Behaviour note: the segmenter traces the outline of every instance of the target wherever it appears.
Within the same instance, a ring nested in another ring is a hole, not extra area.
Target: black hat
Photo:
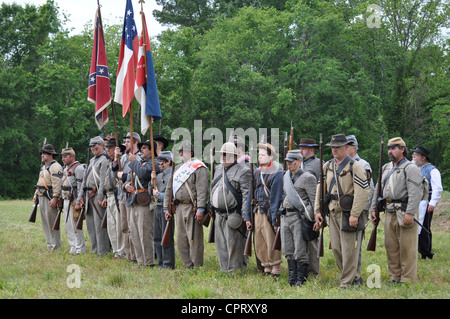
[[[343,134],[335,134],[337,135],[333,135],[330,143],[326,144],[326,146],[336,147],[340,147],[346,145],[347,145],[348,141],[345,135]]]
[[[42,149],[41,148],[39,152],[40,154],[43,153],[55,155],[60,155],[57,153],[56,152],[53,146],[54,145],[49,144],[45,144]]]
[[[169,144],[168,140],[161,135],[157,134],[158,135],[154,135],[153,140],[155,141],[159,141],[163,143],[163,147],[162,149],[168,148],[167,147]]]
[[[307,138],[301,138],[299,144],[296,144],[300,147],[303,146],[305,147],[318,148],[319,146],[316,141],[315,139]]]
[[[148,145],[151,150],[151,145],[150,140],[147,140],[147,141],[140,143],[138,143],[138,147],[139,149],[144,145]],[[157,156],[156,152],[157,148],[157,143],[154,141],[153,140],[154,154],[156,156]]]
[[[105,147],[116,147],[116,142],[115,138],[110,138],[106,143]],[[122,153],[124,153],[126,148],[126,146],[122,144],[119,144],[119,146],[121,150]]]
[[[419,153],[427,158],[427,160],[430,160],[429,155],[429,150],[428,150],[422,146],[420,146],[415,149],[410,150],[413,152]]]

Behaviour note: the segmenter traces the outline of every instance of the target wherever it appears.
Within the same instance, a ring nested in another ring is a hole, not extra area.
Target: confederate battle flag
[[[111,102],[111,94],[109,72],[104,41],[100,8],[98,7],[95,20],[95,28],[91,63],[89,79],[88,100],[89,101],[95,104],[95,120],[98,127],[100,130],[108,121],[108,114],[107,107]]]

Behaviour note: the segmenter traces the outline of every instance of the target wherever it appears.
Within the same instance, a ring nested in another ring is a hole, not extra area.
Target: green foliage
[[[379,27],[369,27],[368,22],[373,12],[367,10],[371,1],[271,0],[243,0],[187,1],[157,0],[163,9],[153,13],[161,23],[175,26],[151,41],[157,82],[163,117],[153,130],[169,137],[174,128],[183,127],[193,131],[194,120],[203,120],[203,128],[216,127],[225,132],[226,128],[278,128],[281,139],[293,121],[295,141],[303,137],[317,138],[321,132],[326,143],[332,134],[343,133],[357,135],[360,156],[370,162],[376,175],[380,135],[384,133],[386,139],[402,135],[409,149],[421,144],[431,150],[433,163],[442,171],[444,188],[450,186],[449,115],[449,38],[441,35],[441,29],[449,26],[449,5],[447,1],[383,0],[378,2],[382,10]],[[40,162],[38,152],[45,137],[58,151],[68,142],[75,150],[80,161],[85,161],[88,155],[87,142],[91,137],[114,132],[111,108],[108,123],[101,132],[94,123],[94,105],[86,100],[93,35],[92,27],[87,26],[81,34],[70,36],[62,21],[58,20],[58,8],[52,0],[39,7],[1,4],[0,13],[0,177],[0,198],[30,198]],[[105,39],[112,86],[115,90],[121,25],[104,25]],[[121,105],[115,105],[119,138],[129,132],[130,118],[121,116]],[[133,102],[133,120],[139,130],[139,104]]]

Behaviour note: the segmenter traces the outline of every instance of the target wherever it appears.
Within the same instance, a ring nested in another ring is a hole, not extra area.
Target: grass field
[[[192,269],[184,269],[177,253],[176,269],[143,268],[124,260],[114,260],[112,254],[100,258],[89,252],[83,255],[73,256],[68,253],[69,249],[63,223],[61,225],[62,249],[50,253],[46,248],[39,213],[35,224],[27,222],[33,206],[32,201],[0,201],[0,299],[7,299],[262,299],[356,299],[449,299],[449,266],[450,258],[449,249],[450,235],[448,230],[450,193],[445,192],[443,202],[433,221],[433,244],[435,255],[433,260],[423,260],[419,258],[417,282],[398,285],[388,283],[387,261],[383,243],[383,226],[378,227],[377,248],[375,252],[366,251],[368,238],[372,229],[372,225],[368,226],[363,246],[361,271],[366,284],[345,289],[339,288],[339,272],[332,253],[328,248],[328,235],[326,230],[324,256],[320,262],[321,272],[319,276],[312,278],[302,287],[291,287],[286,284],[287,276],[287,262],[282,263],[282,274],[278,282],[257,272],[254,255],[250,259],[250,265],[245,269],[230,275],[220,272],[214,245],[206,243],[209,230],[205,230],[205,262],[203,267]],[[367,280],[374,274],[371,264],[380,269],[380,287],[370,288]],[[79,289],[72,279],[74,268],[81,279]],[[90,252],[90,243],[84,226],[87,247]]]

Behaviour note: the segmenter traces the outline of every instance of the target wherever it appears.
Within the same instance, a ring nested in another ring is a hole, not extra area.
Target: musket
[[[318,251],[318,257],[323,257],[324,253],[323,236],[324,228],[327,226],[326,217],[328,214],[328,204],[325,198],[325,189],[324,185],[326,176],[324,175],[323,168],[323,148],[322,133],[320,133],[319,149],[320,151],[320,165],[321,169],[320,174],[320,187],[319,202],[320,212],[322,216],[323,220],[320,231],[318,246],[319,246]]]
[[[284,156],[283,160],[284,162],[283,169],[286,173],[287,168],[287,164],[285,160],[284,160],[286,157],[288,149],[288,141],[287,132],[285,132],[284,143]]]
[[[39,201],[37,195],[36,198],[36,202],[34,206],[31,214],[28,221],[34,223],[35,223],[36,219],[37,212],[37,208],[39,205]],[[43,145],[44,146],[46,144],[47,138],[44,138]],[[40,164],[40,169],[42,169],[42,161],[40,161],[41,165]]]
[[[374,227],[371,234],[367,248],[368,251],[375,251],[376,249],[376,244],[377,228],[380,220],[379,213],[381,209],[380,205],[378,205],[378,202],[382,196],[382,191],[381,187],[382,181],[382,171],[383,161],[384,135],[385,134],[381,135],[380,153],[379,160],[379,169],[378,176],[377,191],[376,198],[378,199],[377,204],[375,208],[375,218],[373,221]]]
[[[62,197],[59,197],[57,202],[57,206],[59,210],[52,229],[58,231],[60,230],[60,221],[61,215],[63,211],[64,205],[64,199],[63,201]]]
[[[211,203],[210,202],[208,216],[212,219],[212,223],[209,234],[208,243],[214,243],[215,241],[215,212],[213,211]],[[211,175],[210,194],[210,198],[212,195],[212,183],[214,179],[215,174],[214,159],[215,155],[214,140],[212,136],[211,137],[211,148],[210,152],[211,168]]]
[[[171,227],[173,215],[175,214],[175,208],[173,196],[173,180],[175,168],[175,156],[173,156],[172,161],[171,183],[172,187],[171,189],[166,189],[165,193],[166,195],[168,190],[169,192],[169,199],[168,210],[170,217],[167,221],[164,233],[161,241],[161,245],[168,245],[170,241]],[[175,145],[175,140],[174,142],[174,147]]]
[[[252,237],[254,226],[254,177],[253,158],[252,156],[253,148],[251,144],[249,153],[250,155],[250,161],[249,161],[251,173],[250,190],[249,189],[250,195],[250,217],[251,227],[248,228],[247,236],[245,244],[244,253],[245,256],[251,256],[252,246]]]
[[[79,218],[77,222],[76,229],[78,230],[82,230],[83,221],[85,218],[86,211],[85,206],[84,204],[83,206],[80,213]],[[87,158],[87,165],[86,170],[87,170],[90,164],[90,150],[88,147]]]
[[[292,121],[291,122],[291,131],[289,139],[289,150],[292,150],[293,148],[294,131],[294,129]]]

